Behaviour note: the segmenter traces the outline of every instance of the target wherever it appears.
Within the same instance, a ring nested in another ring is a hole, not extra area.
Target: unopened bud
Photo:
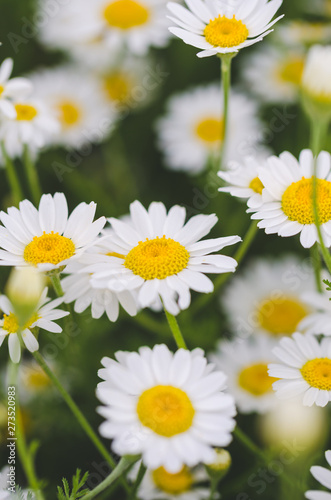
[[[315,45],[309,50],[302,78],[302,92],[303,104],[306,111],[310,118],[327,121],[331,120],[331,46],[327,46]]]
[[[216,479],[219,481],[226,475],[231,466],[232,461],[230,453],[226,449],[215,448],[216,455],[216,459],[214,463],[206,465],[207,472],[212,479]]]

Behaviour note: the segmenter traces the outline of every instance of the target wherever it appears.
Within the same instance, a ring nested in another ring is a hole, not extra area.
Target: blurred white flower
[[[331,45],[327,46],[315,45],[309,50],[306,63],[304,69],[302,79],[302,89],[307,95],[315,101],[319,102],[323,105],[331,106]]]
[[[326,488],[331,491],[331,470],[320,466],[313,466],[310,470],[313,476],[320,484]],[[305,495],[306,498],[312,500],[331,500],[331,493],[328,493],[320,491],[307,491]],[[331,467],[331,450],[328,450],[325,454],[325,456],[329,466]]]
[[[17,114],[15,109],[14,102],[24,98],[32,92],[32,84],[28,79],[20,77],[10,79],[13,68],[13,60],[10,58],[6,58],[0,66],[0,111],[8,118],[14,119]]]

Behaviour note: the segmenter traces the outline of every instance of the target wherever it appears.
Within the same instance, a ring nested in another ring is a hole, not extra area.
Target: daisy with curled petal
[[[302,330],[309,334],[322,335],[320,334],[331,336],[331,302],[328,295],[315,292],[311,291],[313,292],[308,292],[302,295],[302,299],[312,308],[312,313],[305,317],[300,323],[298,327],[300,331]]]
[[[331,472],[330,470],[320,466],[313,466],[310,470],[314,478],[323,486],[327,488],[331,491]],[[324,492],[320,491],[311,491],[313,490],[305,492],[305,497],[310,500],[331,500],[331,493]],[[327,450],[325,454],[326,460],[331,468],[331,450]]]
[[[32,265],[43,271],[48,271],[60,268],[84,252],[86,248],[94,244],[98,235],[105,224],[106,220],[103,216],[94,222],[93,221],[97,205],[93,202],[89,204],[80,203],[69,216],[67,202],[64,193],[57,193],[53,196],[48,194],[41,197],[38,210],[28,199],[20,202],[19,209],[12,207],[8,209],[8,213],[0,212],[0,219],[3,225],[0,229],[1,240],[0,245],[0,266],[21,266]]]
[[[315,221],[313,206],[313,190],[314,158],[311,150],[302,150],[298,162],[293,155],[287,152],[282,153],[279,158],[274,155],[267,160],[267,167],[259,169],[259,177],[265,188],[262,195],[263,203],[251,217],[260,221],[257,227],[265,229],[266,234],[277,234],[283,237],[289,237],[300,233],[300,242],[304,248],[310,248],[319,241]],[[320,227],[324,242],[327,248],[331,246],[331,165],[330,154],[322,151],[317,158],[317,202]]]
[[[273,22],[272,19],[282,4],[282,0],[240,0],[234,1],[202,0],[185,0],[188,8],[182,7],[179,3],[169,2],[168,7],[173,16],[168,17],[180,27],[170,28],[171,33],[179,37],[186,43],[203,50],[196,55],[203,57],[219,54],[234,53],[245,47],[252,45],[260,41],[271,32],[270,28],[284,16],[277,17]]]
[[[112,449],[119,455],[141,454],[143,463],[149,468],[155,470],[163,466],[167,472],[174,474],[180,472],[184,466],[193,467],[200,463],[213,463],[217,457],[213,446],[226,447],[232,440],[231,433],[235,426],[234,416],[236,412],[233,397],[224,393],[226,377],[222,371],[214,371],[214,366],[208,364],[202,349],[196,349],[191,352],[185,349],[180,349],[174,354],[164,345],[158,345],[153,348],[141,347],[138,352],[117,352],[115,361],[106,357],[102,361],[104,368],[99,371],[99,375],[104,381],[98,384],[97,396],[104,406],[99,407],[98,412],[107,420],[100,426],[100,434],[104,437],[112,439]]]
[[[273,384],[273,388],[280,399],[292,398],[301,395],[304,406],[311,406],[314,404],[323,407],[327,405],[331,399],[331,338],[324,338],[319,342],[314,335],[304,335],[296,332],[291,338],[283,338],[273,352],[282,364],[269,364],[269,375],[280,379]]]
[[[63,298],[59,298],[52,301],[47,297],[48,288],[46,287],[33,314],[23,327],[21,333],[22,339],[26,348],[31,352],[35,352],[39,347],[38,341],[31,331],[34,327],[37,327],[53,333],[60,333],[63,329],[53,321],[67,316],[69,312],[57,309],[58,306],[63,303]],[[14,312],[14,308],[9,300],[6,296],[2,295],[0,298],[0,308],[3,312],[4,316],[0,323],[0,346],[8,335],[8,345],[10,357],[14,363],[19,363],[21,355],[21,347],[18,333],[20,329],[19,322]]]
[[[210,254],[240,241],[239,236],[234,236],[200,241],[218,221],[215,215],[199,215],[192,217],[185,225],[186,209],[175,205],[167,214],[164,204],[153,202],[147,211],[138,200],[130,205],[130,220],[126,222],[113,218],[109,219],[114,234],[102,243],[108,247],[108,254],[100,257],[100,261],[86,268],[86,272],[93,273],[91,283],[94,288],[104,289],[108,288],[113,291],[134,290],[138,291],[138,301],[141,307],[149,307],[160,298],[168,312],[175,315],[181,310],[189,307],[191,298],[190,289],[203,293],[211,293],[214,287],[212,282],[204,273],[226,273],[235,271],[237,263],[232,257]]]
[[[17,114],[14,104],[12,100],[16,101],[28,95],[32,90],[32,84],[28,79],[19,77],[11,79],[10,78],[13,68],[13,60],[10,58],[6,58],[0,66],[0,111],[8,118],[14,119]]]
[[[278,343],[275,339],[264,336],[258,336],[249,341],[238,342],[236,338],[229,342],[219,342],[217,351],[209,356],[211,362],[215,364],[217,368],[222,369],[228,378],[228,392],[233,395],[238,409],[241,413],[250,413],[255,412],[263,414],[272,409],[277,405],[277,399],[272,389],[272,384],[277,380],[268,375],[268,364],[276,358],[271,352]]]

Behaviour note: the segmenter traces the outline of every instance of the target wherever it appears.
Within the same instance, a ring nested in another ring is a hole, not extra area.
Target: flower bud
[[[212,479],[216,479],[219,481],[226,475],[231,465],[232,461],[230,453],[226,449],[215,448],[216,455],[216,459],[214,463],[206,465],[207,472]]]
[[[311,118],[329,120],[331,119],[331,46],[326,46],[316,45],[312,47],[308,53],[301,84],[302,90],[303,104],[307,113]]]

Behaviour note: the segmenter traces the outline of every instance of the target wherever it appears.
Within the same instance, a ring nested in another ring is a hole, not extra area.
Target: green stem
[[[24,150],[24,155],[23,157],[24,161],[24,165],[28,183],[34,204],[38,207],[42,192],[42,191],[35,163],[33,161],[29,149],[27,145],[25,145]]]
[[[217,491],[218,486],[219,482],[220,481],[216,478],[213,478],[211,481],[211,490],[209,498],[209,500],[215,500],[215,494]]]
[[[231,53],[229,54],[224,54],[220,55],[221,63],[221,84],[223,87],[223,111],[222,132],[222,136],[220,156],[220,168],[224,162],[224,158],[227,144],[228,132],[229,103],[229,99],[231,84],[231,65],[233,57],[237,54]]]
[[[310,250],[311,254],[311,258],[313,266],[315,277],[316,286],[318,293],[322,293],[323,289],[322,284],[322,278],[321,274],[322,268],[321,263],[321,259],[319,251],[319,247],[317,243]]]
[[[132,500],[136,500],[138,490],[145,475],[147,470],[146,466],[145,466],[142,461],[135,481],[135,482],[131,491],[131,498]]]
[[[120,461],[116,467],[109,476],[93,490],[89,493],[83,496],[81,500],[90,500],[96,497],[100,493],[110,486],[119,478],[123,475],[130,466],[138,460],[136,456],[134,457],[123,457]]]
[[[8,155],[6,151],[5,147],[3,143],[1,143],[1,148],[2,152],[5,162],[5,168],[8,182],[10,186],[11,192],[15,205],[18,206],[20,201],[23,200],[23,194],[14,164]]]
[[[51,279],[53,287],[57,296],[59,297],[63,297],[64,294],[63,289],[62,287],[59,273],[56,273],[51,275]]]
[[[184,339],[177,321],[177,319],[164,308],[168,323],[176,343],[178,348],[188,349]]]

